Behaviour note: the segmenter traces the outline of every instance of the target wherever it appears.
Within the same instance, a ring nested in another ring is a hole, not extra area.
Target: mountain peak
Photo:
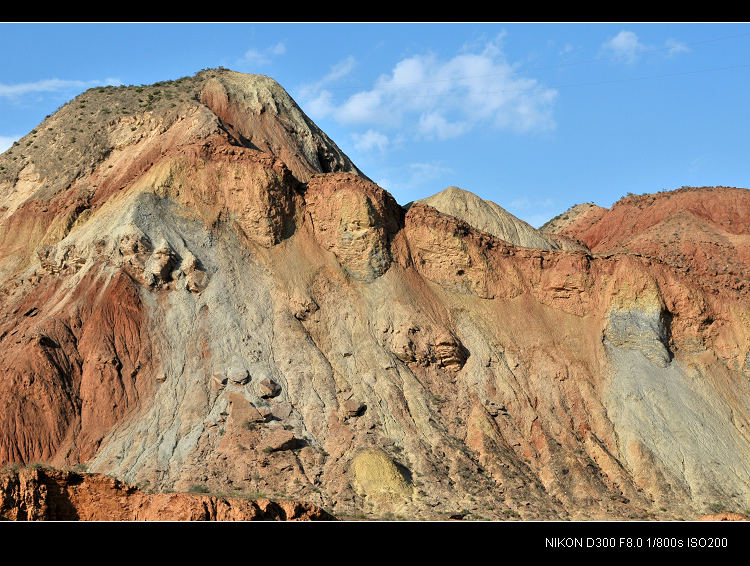
[[[491,234],[509,243],[523,247],[550,250],[556,249],[581,248],[568,242],[563,242],[543,234],[524,221],[513,215],[494,202],[486,200],[471,192],[456,186],[451,186],[436,194],[420,201],[434,208],[443,213],[456,217],[481,230]]]
[[[42,187],[41,192],[22,196],[47,199],[71,186],[74,181],[90,173],[109,157],[125,148],[137,154],[148,153],[155,157],[177,146],[205,140],[214,135],[225,137],[231,144],[264,151],[282,160],[298,179],[305,182],[312,174],[339,171],[350,172],[365,177],[345,154],[304,113],[285,90],[273,79],[264,75],[246,74],[219,68],[203,70],[192,76],[145,85],[100,86],[89,89],[62,106],[0,156],[0,192],[24,178]]]
[[[209,108],[234,133],[238,134],[244,144],[278,156],[292,171],[298,179],[306,181],[312,173],[351,172],[365,177],[335,143],[310,120],[287,92],[272,78],[264,75],[246,74],[219,68],[216,72],[203,72],[206,78],[199,95],[199,100]]]

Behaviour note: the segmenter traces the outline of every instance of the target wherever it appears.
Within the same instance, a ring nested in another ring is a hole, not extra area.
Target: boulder
[[[297,445],[297,440],[292,432],[282,428],[280,428],[275,430],[263,440],[263,450],[267,452],[273,452],[293,449]]]
[[[343,402],[342,407],[344,413],[347,418],[356,417],[360,416],[365,410],[366,406],[362,403],[354,399],[349,399]]]
[[[274,381],[266,377],[261,380],[258,384],[258,393],[261,398],[271,398],[277,396],[282,390],[280,386]]]
[[[226,374],[229,380],[239,385],[243,385],[249,382],[250,378],[248,371],[243,366],[234,365],[227,369]]]
[[[205,289],[208,284],[208,274],[204,271],[195,269],[186,276],[185,283],[185,288],[193,293],[199,293]]]

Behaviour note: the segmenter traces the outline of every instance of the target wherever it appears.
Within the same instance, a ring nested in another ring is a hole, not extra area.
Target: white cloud
[[[333,112],[334,108],[332,100],[332,95],[328,90],[324,90],[316,94],[315,98],[308,99],[305,104],[305,112],[313,118],[318,119],[329,115]]]
[[[617,35],[605,42],[602,46],[604,50],[613,54],[615,58],[628,63],[633,63],[641,52],[646,49],[644,45],[640,43],[636,34],[632,31],[622,30]]]
[[[507,62],[501,48],[502,34],[479,45],[464,46],[453,58],[443,59],[431,53],[413,55],[396,62],[391,71],[378,77],[371,87],[337,100],[332,91],[322,87],[339,77],[334,68],[321,80],[300,91],[299,98],[303,107],[316,118],[331,117],[341,124],[353,127],[376,127],[381,131],[391,129],[411,132],[418,138],[443,140],[460,136],[482,127],[521,132],[549,131],[555,127],[552,110],[558,92],[539,84],[537,80],[520,76],[517,68]],[[341,75],[352,70],[355,63],[350,59],[337,64]]]
[[[665,42],[665,46],[668,51],[668,55],[675,55],[681,53],[685,53],[690,52],[689,47],[684,43],[671,38]]]
[[[356,133],[352,134],[355,146],[360,151],[367,152],[376,148],[381,152],[385,150],[389,143],[389,140],[387,136],[381,133],[371,129],[363,134],[358,134]]]
[[[0,136],[0,153],[4,152],[11,147],[15,141],[19,140],[23,136]]]
[[[255,65],[260,66],[269,64],[274,56],[283,55],[286,51],[286,45],[282,42],[277,43],[277,44],[261,49],[252,48],[248,49],[238,63],[246,65]]]
[[[399,166],[391,169],[377,181],[378,185],[387,190],[399,198],[399,202],[407,202],[413,199],[413,191],[423,192],[426,185],[428,189],[428,193],[433,195],[451,184],[450,176],[454,170],[438,162],[414,162],[404,166]]]
[[[634,63],[641,55],[647,52],[666,54],[666,56],[673,56],[682,53],[690,52],[690,48],[684,43],[672,38],[666,40],[663,47],[646,45],[641,42],[636,34],[632,31],[622,30],[615,36],[611,38],[602,44],[602,50],[616,60],[630,64]]]
[[[448,122],[443,116],[435,112],[420,115],[418,126],[419,132],[429,139],[434,136],[441,140],[457,137],[463,134],[469,127],[468,122]]]
[[[391,186],[391,182],[389,178],[384,177],[375,181],[377,185],[384,189],[388,190],[390,189],[387,188]]]
[[[352,55],[332,66],[330,71],[316,84],[320,86],[336,81],[351,73],[357,65],[356,60]]]
[[[275,55],[281,55],[285,53],[286,51],[286,47],[284,43],[280,42],[275,45],[270,48],[269,48],[271,53]]]
[[[324,87],[338,80],[351,73],[356,66],[356,60],[352,55],[332,66],[327,74],[319,80],[315,82],[306,84],[297,89],[296,96],[299,99],[304,101],[305,111],[312,117],[316,119],[323,118],[332,114],[335,108],[332,93]]]
[[[575,50],[574,46],[568,43],[566,43],[563,47],[563,48],[558,51],[558,54],[562,56],[567,55],[573,51]]]
[[[453,173],[452,169],[436,162],[417,162],[409,164],[405,175],[398,178],[406,178],[406,181],[400,184],[400,188],[408,190],[412,190],[431,182],[435,181],[448,174]],[[440,187],[433,191],[435,193],[449,185],[440,186]]]
[[[453,170],[438,163],[432,162],[416,162],[410,164],[409,167],[413,174],[424,180],[428,180],[436,178],[444,174],[453,172]]]
[[[5,97],[9,98],[18,97],[33,93],[50,92],[55,92],[73,89],[80,89],[84,90],[93,86],[108,85],[122,85],[120,79],[108,78],[104,81],[96,80],[85,81],[77,80],[66,80],[54,78],[52,79],[44,79],[34,82],[20,83],[8,85],[4,84],[0,84],[0,97]]]
[[[331,106],[331,112],[338,121],[344,123],[377,123],[383,120],[387,122],[392,122],[391,117],[387,114],[381,114],[383,107],[383,98],[382,93],[376,92],[362,92],[351,96],[344,104],[339,107]]]

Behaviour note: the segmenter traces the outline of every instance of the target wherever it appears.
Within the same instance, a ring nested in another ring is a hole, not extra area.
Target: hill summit
[[[551,250],[560,249],[584,251],[584,247],[564,238],[554,236],[541,232],[522,220],[516,217],[492,201],[484,200],[475,194],[455,186],[451,186],[432,196],[418,201],[436,208],[441,212],[458,218],[478,229],[486,232],[506,242],[523,247]]]

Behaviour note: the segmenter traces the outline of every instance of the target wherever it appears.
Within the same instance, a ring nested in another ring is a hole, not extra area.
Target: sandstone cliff
[[[93,89],[76,98],[0,157],[0,462],[79,464],[155,493],[183,492],[198,484],[215,493],[262,492],[324,507],[340,517],[537,519],[698,518],[717,505],[735,513],[750,508],[750,314],[745,286],[705,277],[662,255],[629,248],[598,253],[609,232],[562,230],[594,250],[522,247],[420,201],[405,209],[361,173],[270,78],[210,69],[190,78],[150,86]],[[746,233],[732,214],[719,245],[737,251],[737,262],[747,255]],[[746,211],[750,191],[736,189],[733,209]]]

